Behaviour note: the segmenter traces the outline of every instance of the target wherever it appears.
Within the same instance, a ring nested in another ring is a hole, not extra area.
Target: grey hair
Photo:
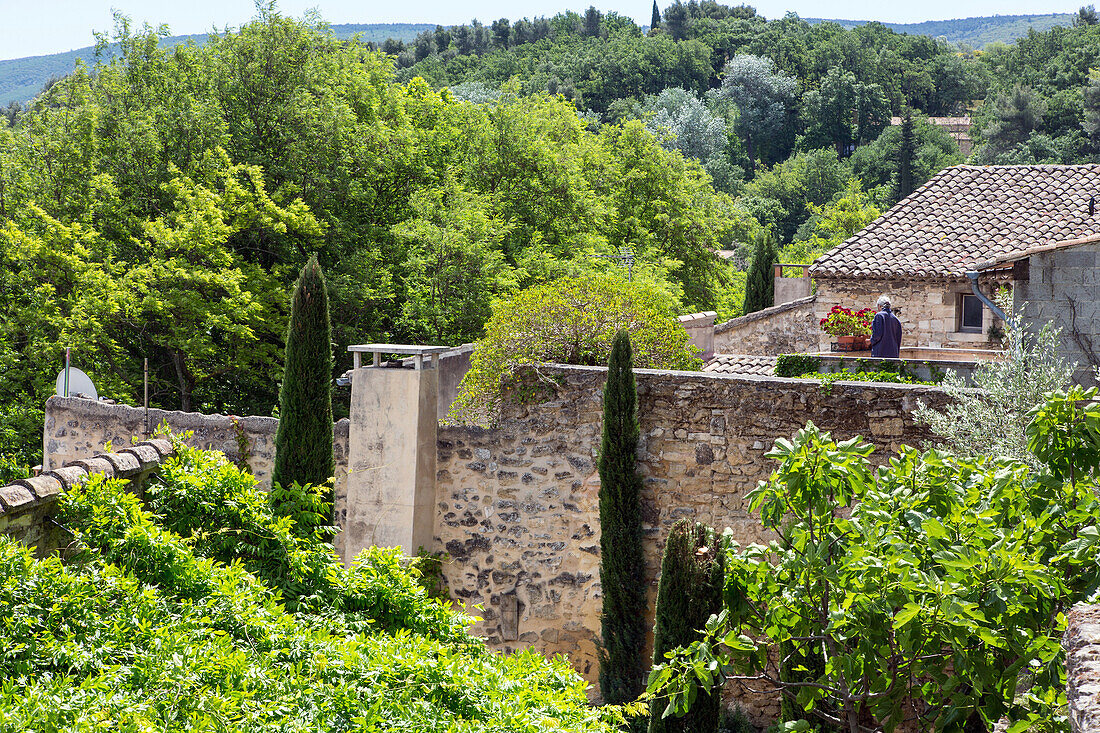
[[[877,306],[880,310],[884,307],[891,307],[891,301],[888,295],[882,294],[877,301]]]

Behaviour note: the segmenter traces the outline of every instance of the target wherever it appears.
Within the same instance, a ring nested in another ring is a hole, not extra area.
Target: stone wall
[[[455,599],[484,607],[474,631],[488,638],[491,647],[504,651],[533,647],[548,654],[567,653],[579,672],[594,682],[597,672],[596,641],[600,624],[598,477],[596,466],[601,421],[601,393],[607,370],[598,368],[544,366],[524,372],[506,394],[497,428],[440,427],[435,540],[449,555],[443,571]],[[649,597],[651,616],[663,542],[671,525],[681,517],[732,529],[741,544],[766,540],[758,521],[748,513],[744,495],[774,468],[763,456],[777,437],[791,436],[809,420],[843,438],[862,434],[880,447],[874,457],[881,462],[903,443],[918,444],[930,436],[911,419],[918,400],[939,405],[946,398],[934,388],[901,385],[836,383],[827,395],[816,382],[778,378],[637,370],[641,426],[640,469],[644,477],[643,511]],[[756,725],[769,725],[778,714],[775,696],[739,697]]]
[[[982,334],[957,331],[957,302],[959,294],[972,294],[970,281],[954,281],[942,279],[895,281],[864,279],[850,279],[816,278],[817,296],[815,307],[814,334],[818,341],[816,350],[828,351],[834,338],[822,332],[818,326],[820,319],[825,317],[835,305],[856,309],[869,307],[875,309],[877,299],[884,293],[888,294],[903,328],[902,347],[925,347],[998,348],[999,344],[990,342],[987,332],[993,315],[984,308]],[[983,293],[993,296],[990,284],[983,284]]]
[[[705,361],[714,356],[714,323],[717,313],[713,311],[706,311],[677,317],[679,322],[689,335],[689,343],[699,349],[699,356]]]
[[[1037,329],[1048,323],[1061,329],[1059,352],[1068,361],[1078,363],[1077,380],[1089,386],[1096,383],[1093,369],[1100,365],[1100,242],[1059,250],[1052,250],[1030,256],[1028,266],[1028,281],[1014,283],[1014,307],[1023,309],[1024,320]]]
[[[1067,613],[1067,628],[1062,641],[1066,654],[1068,716],[1072,733],[1097,733],[1100,729],[1100,606],[1080,604]]]
[[[103,450],[109,442],[116,450],[146,438],[144,410],[140,408],[72,397],[66,398],[55,396],[46,401],[45,414],[43,468],[49,470],[75,460],[86,459]],[[186,442],[194,447],[221,451],[231,461],[248,469],[257,478],[260,488],[270,488],[275,451],[276,418],[256,416],[241,417],[149,409],[149,425],[153,431],[163,423],[175,434],[194,433]],[[334,442],[336,465],[334,512],[338,526],[344,526],[347,514],[347,466],[349,421],[345,419],[334,424]],[[344,533],[339,533],[333,542],[342,558],[347,551]]]
[[[715,326],[714,349],[716,353],[722,353],[773,356],[785,353],[817,352],[818,348],[818,319],[815,315],[815,295],[804,298],[739,317]]]
[[[39,556],[44,556],[65,547],[71,539],[69,533],[52,519],[62,493],[77,484],[83,483],[92,473],[128,480],[130,490],[140,494],[147,478],[173,450],[170,442],[161,438],[140,442],[116,452],[98,453],[52,470],[48,470],[37,476],[0,487],[0,533],[34,548]]]

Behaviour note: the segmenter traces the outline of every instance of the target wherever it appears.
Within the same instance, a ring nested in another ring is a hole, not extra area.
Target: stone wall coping
[[[712,324],[717,315],[716,311],[706,311],[678,316],[678,320],[682,326],[707,325]]]
[[[665,377],[675,377],[683,382],[713,380],[740,381],[754,383],[768,383],[811,387],[817,390],[821,380],[749,374],[729,374],[712,372],[644,369],[634,369],[634,375]],[[880,389],[905,393],[942,391],[938,386],[930,385],[881,382],[863,382],[844,380],[832,381],[834,387],[838,385],[846,387]],[[590,374],[607,373],[607,367],[554,364],[537,365],[540,371],[557,371],[565,373]],[[516,374],[535,369],[534,365],[518,367]]]
[[[738,317],[715,326],[715,332],[720,333],[760,320],[813,303],[816,299],[816,294],[805,297]]]
[[[99,453],[90,458],[73,461],[58,469],[46,471],[37,476],[18,480],[6,486],[0,486],[0,515],[4,515],[6,519],[28,512],[51,508],[67,490],[85,481],[91,474],[103,474],[109,478],[130,478],[144,474],[159,465],[163,459],[175,454],[169,440],[155,438],[112,453]],[[82,406],[101,404],[93,401],[82,400]],[[53,399],[79,399],[54,397]],[[110,406],[117,409],[117,405]]]
[[[175,432],[184,432],[188,430],[209,430],[211,420],[221,423],[218,427],[231,428],[234,420],[245,427],[258,426],[264,423],[277,424],[278,418],[263,416],[208,415],[202,413],[165,410],[158,408],[149,408],[150,427],[154,428],[166,419]],[[50,397],[47,402],[53,403],[62,408],[76,409],[91,418],[98,416],[115,421],[121,420],[118,416],[120,411],[131,411],[140,415],[144,408],[121,404],[111,404],[72,397],[54,396]],[[155,438],[141,443],[153,444],[160,439]]]

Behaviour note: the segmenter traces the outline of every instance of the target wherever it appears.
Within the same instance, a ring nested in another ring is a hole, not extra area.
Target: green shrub
[[[663,664],[666,653],[678,647],[686,647],[701,636],[698,630],[704,628],[708,619],[721,610],[724,581],[724,550],[713,529],[702,524],[680,520],[671,528],[663,554],[655,615],[653,664]],[[703,690],[689,712],[682,717],[661,717],[666,705],[659,699],[650,703],[649,733],[713,733],[718,729],[720,710],[720,690],[716,687],[708,691]]]
[[[632,346],[634,367],[695,370],[701,366],[686,332],[678,323],[673,307],[675,300],[669,293],[652,283],[638,280],[628,282],[613,274],[562,279],[527,289],[510,300],[496,302],[483,338],[477,344],[450,415],[453,420],[485,424],[490,421],[499,402],[502,378],[517,365],[547,362],[593,366],[606,364],[610,355],[613,337],[620,328],[629,331]]]
[[[780,439],[768,456],[779,461],[777,472],[749,494],[750,508],[778,538],[767,547],[753,546],[727,556],[729,583],[746,602],[731,603],[707,630],[707,636],[651,674],[651,691],[666,690],[673,712],[685,712],[696,686],[710,687],[713,663],[727,675],[773,682],[815,721],[855,729],[870,716],[890,732],[903,720],[908,700],[920,698],[926,705],[921,727],[937,730],[987,728],[1007,717],[1009,729],[1065,729],[1065,610],[1092,596],[1100,580],[1100,505],[1096,475],[1100,467],[1100,407],[1086,404],[1092,393],[1054,393],[1030,414],[1029,436],[1043,470],[1033,472],[1025,462],[985,456],[970,460],[907,447],[876,472],[869,461],[873,447],[856,438],[838,443],[810,423],[792,441]],[[822,658],[824,665],[802,665],[798,682],[788,684],[767,649],[787,643],[805,659]]]
[[[534,651],[504,656],[489,653],[481,641],[464,634],[470,619],[427,597],[397,551],[371,547],[346,569],[323,542],[295,529],[291,518],[276,516],[250,478],[214,453],[186,451],[168,462],[153,497],[158,513],[151,513],[117,481],[97,476],[65,495],[59,520],[73,531],[82,552],[66,566],[56,557],[36,561],[30,549],[0,536],[0,722],[0,733],[34,730],[73,731],[217,730],[228,733],[375,730],[439,733],[554,730],[611,733],[623,718],[617,709],[589,707],[583,682],[563,660],[548,661]],[[179,526],[184,537],[165,525]]]
[[[798,377],[807,373],[817,372],[820,365],[820,357],[808,354],[782,354],[777,357],[775,372],[776,377]]]

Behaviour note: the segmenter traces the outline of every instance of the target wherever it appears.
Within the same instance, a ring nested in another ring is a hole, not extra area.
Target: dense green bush
[[[676,320],[675,295],[653,283],[639,278],[632,281],[611,274],[562,279],[525,290],[509,300],[495,302],[485,337],[477,342],[469,370],[461,382],[459,394],[449,416],[460,421],[485,423],[491,420],[500,397],[501,379],[518,365],[547,362],[593,366],[607,364],[616,330],[625,328],[630,334],[634,367],[695,370],[701,367],[687,333]]]
[[[890,732],[915,713],[920,728],[990,730],[1003,716],[1016,731],[1033,726],[1065,730],[1064,612],[1073,604],[1093,596],[1100,584],[1100,503],[1096,478],[1100,467],[1100,406],[1089,402],[1096,392],[1079,390],[1052,394],[1029,415],[1028,441],[1043,468],[1036,473],[1024,462],[987,456],[969,460],[906,448],[876,472],[867,458],[874,448],[857,438],[838,443],[810,423],[791,441],[781,438],[768,455],[781,463],[775,473],[750,494],[750,506],[779,538],[767,547],[755,545],[729,555],[727,585],[738,590],[724,612],[707,623],[708,637],[677,653],[668,665],[651,673],[651,690],[670,688],[673,712],[685,711],[691,687],[711,685],[715,673],[772,681],[814,720],[849,729],[870,715]],[[820,667],[804,665],[798,680],[783,679],[769,647],[785,645],[805,659],[820,658]],[[912,697],[925,702],[918,710],[906,707]]]
[[[807,373],[816,372],[820,364],[820,359],[817,355],[803,354],[782,354],[777,357],[775,375],[779,377],[797,377]]]
[[[582,681],[563,660],[548,662],[535,652],[498,657],[464,631],[470,619],[427,597],[396,551],[371,547],[346,569],[326,544],[274,513],[252,479],[215,454],[185,449],[164,464],[165,471],[152,490],[153,514],[118,481],[97,477],[66,495],[59,520],[75,533],[81,552],[66,565],[56,557],[38,561],[26,547],[0,537],[0,712],[0,731],[206,730],[249,731],[384,730],[417,732],[562,730],[611,733],[618,712],[588,706]]]

